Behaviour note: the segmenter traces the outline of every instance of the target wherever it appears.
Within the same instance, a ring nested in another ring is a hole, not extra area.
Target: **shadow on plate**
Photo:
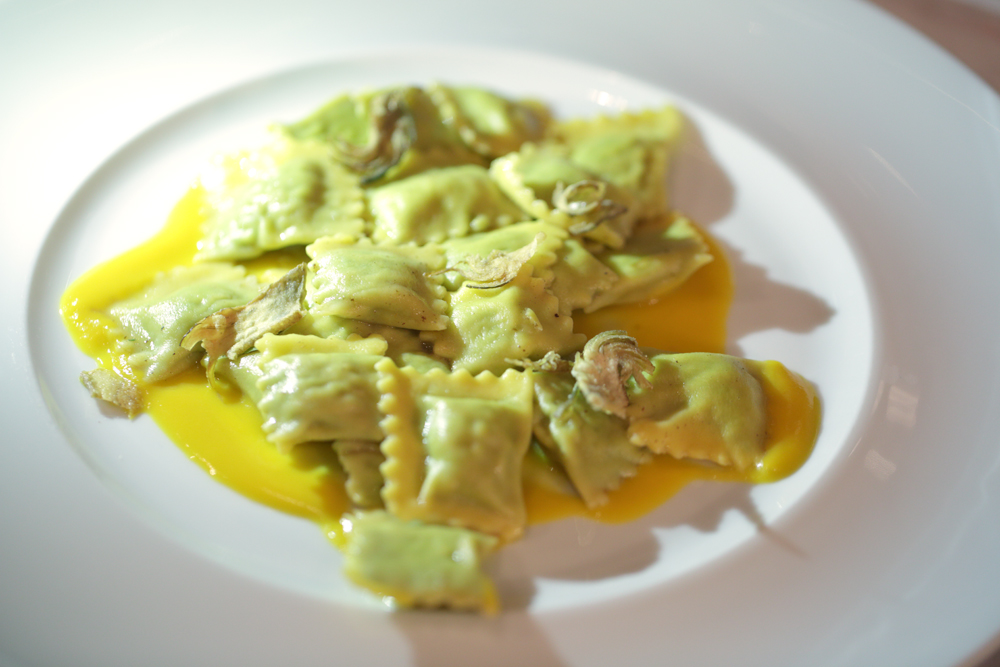
[[[448,667],[452,665],[466,667],[469,655],[481,656],[477,663],[483,665],[503,664],[512,666],[520,664],[518,656],[535,665],[561,667],[567,664],[558,654],[544,632],[529,613],[505,613],[486,619],[474,614],[449,614],[448,619],[442,619],[438,614],[418,611],[402,611],[396,613],[393,619],[396,625],[408,638],[412,653],[410,662],[417,667]]]
[[[746,336],[758,332],[777,329],[800,334],[808,333],[829,322],[835,311],[822,299],[808,291],[772,280],[766,268],[743,261],[741,252],[716,238],[726,252],[732,272],[736,293],[728,318],[727,342],[727,352],[739,356],[744,356],[739,341]]]
[[[780,329],[795,333],[807,333],[829,321],[835,313],[824,300],[804,290],[772,280],[766,268],[747,262],[739,250],[716,236],[715,241],[723,248],[729,263],[737,293],[728,319],[729,325],[730,354],[741,355],[737,341],[751,333],[772,329]],[[689,122],[673,168],[672,180],[673,206],[710,231],[712,226],[726,218],[732,211],[736,195],[735,188],[724,170],[715,158],[695,124]]]
[[[752,484],[700,482],[691,485],[648,515],[624,524],[603,524],[576,517],[529,529],[524,540],[504,548],[501,558],[495,559],[492,574],[502,592],[504,610],[525,610],[536,595],[535,581],[576,582],[597,582],[636,575],[651,567],[663,565],[661,551],[672,548],[675,536],[682,541],[718,532],[729,519],[737,518],[753,527],[753,535],[768,540],[795,557],[806,557],[802,550],[771,529],[752,497]],[[729,316],[728,353],[740,355],[739,339],[756,332],[777,329],[799,334],[808,333],[830,321],[835,312],[823,299],[805,290],[773,280],[766,268],[747,262],[740,250],[716,237],[729,262],[737,292]],[[711,232],[711,228],[731,215],[736,195],[733,185],[695,125],[691,123],[673,169],[673,206]],[[684,557],[692,561],[677,565],[678,572],[706,563],[690,555],[698,550],[695,546]]]

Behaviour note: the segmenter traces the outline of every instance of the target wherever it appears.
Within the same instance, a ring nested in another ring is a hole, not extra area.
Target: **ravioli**
[[[209,214],[205,224],[204,238],[199,242],[198,258],[204,260],[236,260],[253,258],[271,250],[310,243],[322,237],[337,234],[359,235],[364,232],[364,197],[358,177],[330,158],[328,150],[315,144],[278,141],[270,146],[242,157],[238,160],[240,179],[231,177],[209,193]]]
[[[521,484],[521,464],[530,443],[532,420],[532,386],[529,374],[510,370],[499,377],[487,372],[474,377],[463,369],[452,373],[435,370],[423,373],[409,367],[399,368],[389,359],[378,362],[379,388],[383,396],[379,406],[386,416],[382,424],[386,436],[381,449],[386,458],[381,470],[386,481],[382,496],[389,511],[402,519],[464,527],[510,540],[522,534],[526,519]]]
[[[561,314],[558,299],[546,290],[544,280],[533,277],[533,267],[529,264],[524,266],[510,283],[494,289],[478,289],[464,285],[450,295],[450,318],[441,332],[427,332],[422,338],[431,343],[434,354],[449,360],[454,368],[461,368],[473,373],[488,371],[499,375],[515,361],[541,358],[548,350],[566,354],[582,346],[586,337],[573,332],[572,318]]]
[[[329,236],[309,246],[307,251],[312,259],[308,298],[311,312],[316,315],[331,315],[363,322],[424,331],[443,330],[447,325],[445,292],[434,272],[442,263],[441,255],[432,248],[381,246]]]
[[[88,333],[109,334],[104,366],[81,376],[90,392],[133,416],[156,407],[167,391],[190,383],[219,395],[197,405],[249,415],[260,443],[245,443],[229,429],[215,447],[251,467],[278,460],[296,483],[251,490],[251,496],[280,502],[320,520],[344,552],[344,576],[399,606],[496,612],[499,600],[486,561],[497,548],[524,535],[540,488],[595,519],[645,470],[679,460],[689,469],[726,470],[747,481],[768,456],[774,414],[783,414],[772,365],[719,354],[674,354],[644,347],[618,325],[594,331],[595,318],[619,306],[640,309],[695,280],[718,252],[697,225],[672,209],[665,185],[684,120],[672,107],[589,119],[554,120],[547,106],[472,86],[400,86],[340,95],[300,120],[280,125],[266,146],[218,158],[204,176],[196,248],[131,296],[101,305]],[[809,399],[807,386],[787,373],[779,380]],[[66,315],[67,325],[83,332],[79,317]],[[309,467],[309,489],[298,474]]]
[[[187,267],[180,267],[157,277],[145,291],[112,307],[109,313],[120,325],[120,345],[131,369],[146,382],[157,382],[165,380],[195,366],[199,355],[181,346],[182,339],[196,323],[223,308],[242,306],[258,294],[257,281],[247,277],[242,267],[213,263],[205,263]]]
[[[467,164],[486,165],[486,160],[464,143],[451,119],[432,99],[424,89],[412,85],[398,88],[337,97],[306,118],[285,126],[285,130],[296,139],[319,141],[329,146],[344,164],[352,167],[366,183],[385,183],[435,168]],[[387,117],[386,101],[390,96],[399,112],[397,122],[387,125],[380,123],[380,117]],[[399,125],[405,125],[409,130],[400,134]],[[364,153],[368,160],[351,159]],[[406,138],[395,141],[394,135],[405,134]]]
[[[494,613],[499,609],[497,595],[492,582],[481,570],[482,560],[497,547],[498,540],[494,537],[455,527],[423,524],[415,521],[404,521],[384,512],[361,512],[350,517],[345,550],[344,574],[352,581],[383,596],[404,607],[438,607]]]
[[[712,260],[708,247],[698,231],[687,218],[671,216],[659,216],[643,223],[622,248],[598,253],[596,257],[616,278],[603,286],[599,286],[593,298],[583,306],[585,312],[592,312],[606,306],[646,301],[666,294],[685,282],[694,272]]]
[[[567,146],[569,159],[574,163],[625,190],[632,195],[640,219],[664,215],[669,211],[667,193],[664,184],[668,176],[672,154],[684,132],[684,120],[678,109],[666,107],[661,109],[649,109],[634,113],[627,112],[612,116],[601,116],[591,119],[572,119],[556,123],[550,128],[549,139],[555,143]]]
[[[346,476],[345,489],[354,507],[362,509],[374,509],[382,507],[381,491],[384,481],[379,468],[384,463],[385,458],[380,449],[380,443],[376,440],[349,440],[343,439],[334,441],[332,445]]]
[[[268,439],[285,452],[296,445],[311,441],[351,439],[380,441],[382,437],[375,366],[383,357],[375,350],[385,350],[384,341],[324,339],[306,336],[276,336],[269,334],[256,343],[262,354],[259,364],[261,372],[256,384],[260,394],[257,405],[263,419],[262,428]]]
[[[534,385],[537,408],[534,430],[535,437],[562,466],[577,492],[589,507],[601,506],[607,502],[607,492],[618,488],[623,479],[635,475],[639,466],[650,459],[649,452],[629,439],[629,422],[625,419],[596,410],[575,390],[575,379],[568,373],[542,372],[534,374]]]
[[[628,433],[630,440],[660,454],[666,453],[678,458],[691,458],[744,469],[754,466],[763,454],[766,435],[766,398],[760,383],[751,371],[755,362],[721,354],[690,353],[673,355],[657,355],[653,357],[654,371],[649,376],[649,388],[635,388],[627,412],[630,422]]]
[[[368,194],[373,219],[373,240],[400,244],[413,242],[421,244],[449,239],[508,225],[524,219],[526,215],[501,192],[484,167],[477,165],[462,165],[428,171],[373,189]]]
[[[524,143],[538,141],[543,137],[551,122],[551,114],[545,105],[536,101],[507,99],[494,92],[471,86],[452,87],[436,84],[429,88],[430,95],[441,110],[443,120],[457,129],[459,136],[468,147],[488,159],[494,159],[519,149]]]
[[[504,228],[446,241],[440,244],[445,255],[447,267],[443,272],[445,284],[450,291],[455,291],[465,282],[463,272],[457,268],[471,257],[486,259],[496,253],[512,253],[528,246],[537,239],[532,251],[522,264],[529,264],[534,268],[534,275],[549,276],[546,272],[558,259],[557,254],[568,236],[562,229],[544,222],[528,221],[509,225]]]
[[[622,247],[637,219],[637,211],[631,194],[570,160],[563,147],[528,144],[519,151],[494,160],[489,169],[502,190],[528,214],[609,247]]]

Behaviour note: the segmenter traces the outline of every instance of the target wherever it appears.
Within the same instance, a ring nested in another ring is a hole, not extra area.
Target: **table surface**
[[[996,90],[1000,91],[1000,0],[869,0],[874,4],[893,14],[921,32],[960,60]]]
[[[894,15],[922,33],[961,61],[995,90],[1000,91],[1000,0],[869,0],[874,4]],[[1000,667],[1000,637],[997,637],[993,651],[986,651],[970,661],[966,667]]]

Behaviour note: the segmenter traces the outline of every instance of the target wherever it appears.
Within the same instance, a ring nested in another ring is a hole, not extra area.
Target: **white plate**
[[[318,18],[364,27],[377,18],[356,7],[337,17],[319,6],[300,6],[311,18],[270,19],[260,4],[235,20],[239,34],[210,32],[231,17],[209,5],[194,23],[157,4],[144,22],[126,11],[104,29],[91,17],[78,17],[105,38],[75,44],[87,65],[101,65],[86,88],[37,59],[35,67],[55,88],[15,81],[36,105],[11,105],[2,119],[16,161],[4,159],[6,180],[29,174],[0,206],[12,243],[5,252],[5,312],[16,312],[2,387],[10,428],[0,459],[0,656],[13,664],[308,664],[334,656],[345,664],[660,664],[955,664],[986,644],[1000,626],[997,442],[997,270],[989,261],[998,244],[1000,146],[997,97],[936,50],[859,5],[840,3],[745,3],[707,7],[679,2],[657,11],[624,2],[614,24],[553,10],[551,15],[590,39],[586,48],[528,23],[506,37],[507,16],[479,24],[480,12],[449,22],[401,12],[322,47]],[[563,114],[674,101],[689,114],[702,137],[688,146],[678,174],[677,201],[731,247],[738,289],[731,326],[733,352],[779,359],[817,383],[824,401],[824,429],[813,458],[791,479],[766,487],[695,487],[635,525],[609,528],[576,521],[541,527],[499,557],[496,568],[509,611],[495,620],[427,614],[388,615],[339,579],[338,556],[314,526],[259,507],[210,480],[147,422],[109,419],[80,391],[74,377],[89,364],[67,341],[53,306],[70,278],[150,235],[205,159],[271,120],[295,117],[343,88],[434,79],[480,83],[552,100]],[[466,20],[497,44],[529,46],[543,33],[550,49],[614,65],[652,81],[534,53],[460,47],[399,46],[385,54],[361,47],[366,38],[398,45],[407,29],[440,38]],[[45,22],[22,8],[18,21],[69,29],[73,17]],[[617,25],[631,29],[605,41],[634,48],[625,56],[596,38]],[[6,63],[29,43],[16,35],[0,51]],[[255,55],[239,45],[254,36],[270,38]],[[111,62],[125,45],[136,58]],[[198,31],[222,42],[216,51]]]
[[[804,183],[752,139],[697,106],[627,78],[537,56],[453,49],[354,59],[286,72],[216,95],[160,123],[130,143],[84,183],[54,225],[36,264],[28,317],[29,345],[34,367],[69,440],[94,471],[128,503],[194,549],[268,582],[337,601],[358,599],[337,575],[339,558],[316,528],[251,504],[217,485],[165,438],[148,418],[137,422],[105,416],[75,379],[94,364],[75,349],[53,308],[66,284],[96,264],[141,242],[161,225],[175,202],[218,149],[230,152],[258,143],[270,122],[300,119],[335,92],[407,82],[476,81],[506,94],[550,99],[562,117],[678,104],[691,119],[692,131],[676,165],[675,204],[726,241],[739,290],[731,323],[733,353],[760,359],[778,359],[816,383],[823,399],[826,427],[808,466],[783,483],[757,487],[709,485],[692,489],[642,521],[621,528],[578,521],[538,529],[499,559],[507,604],[544,612],[623,596],[665,582],[732,549],[758,532],[757,523],[771,524],[814,484],[847,440],[869,386],[873,336],[867,296],[855,260],[834,221]]]

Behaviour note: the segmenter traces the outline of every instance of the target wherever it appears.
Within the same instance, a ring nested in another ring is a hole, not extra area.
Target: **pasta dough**
[[[230,259],[234,260],[254,258],[270,250],[309,243],[321,237],[337,234],[360,235],[364,230],[364,196],[357,176],[330,158],[328,151],[316,144],[277,140],[272,145],[240,158],[229,172],[240,176],[224,178],[219,187],[209,190],[210,214],[206,221],[204,238],[199,242],[198,258],[204,260]]]
[[[534,374],[535,395],[538,408],[535,421],[534,436],[560,463],[577,491],[590,508],[607,503],[607,492],[618,487],[623,479],[634,475],[639,465],[649,460],[649,453],[630,441],[628,436],[629,422],[613,415],[606,414],[592,408],[579,392],[574,392],[575,382],[569,373],[538,372]]]
[[[375,366],[383,357],[367,352],[373,348],[364,341],[345,341],[295,336],[275,336],[270,334],[256,344],[264,352],[259,362],[261,373],[256,385],[261,395],[256,404],[264,420],[262,427],[268,439],[285,451],[300,443],[321,440],[355,439],[380,441],[382,437],[379,421],[377,381]],[[385,349],[383,340],[372,341],[375,349]]]
[[[651,385],[648,389],[637,388],[631,397],[631,403],[627,410],[630,421],[629,436],[632,442],[643,445],[655,453],[667,453],[677,458],[690,458],[709,461],[724,466],[735,466],[742,469],[755,465],[762,454],[766,431],[766,399],[760,383],[750,370],[753,362],[726,355],[703,353],[657,355],[652,358],[655,369],[649,377]]]
[[[448,373],[436,369],[423,374],[411,368],[398,369],[390,359],[378,362],[379,388],[383,397],[379,405],[386,417],[382,424],[387,436],[381,447],[387,459],[382,469],[386,484],[382,495],[390,512],[401,518],[465,527],[507,539],[517,538],[524,529],[525,514],[521,483],[521,464],[530,442],[532,419],[532,386],[529,374],[511,370],[498,377],[487,372],[475,377],[464,371]]]
[[[197,322],[222,308],[243,305],[258,294],[256,280],[247,277],[242,267],[211,263],[180,267],[159,277],[141,294],[116,305],[110,309],[110,314],[121,325],[121,349],[126,354],[130,368],[147,382],[163,381],[195,365],[199,355],[182,347],[181,340]]]
[[[403,521],[384,512],[359,512],[351,518],[345,551],[344,573],[352,581],[381,595],[392,598],[404,606],[445,607],[495,613],[498,606],[497,596],[492,582],[481,570],[481,562],[497,545],[496,538],[460,528]]]
[[[392,243],[419,243],[438,242],[507,225],[525,218],[524,213],[503,194],[484,168],[477,165],[462,165],[425,172],[370,190],[369,201],[374,222],[372,236],[374,240]]]
[[[442,265],[441,253],[433,248],[377,246],[368,242],[355,242],[337,237],[328,237],[308,246],[307,251],[313,259],[309,293],[310,309],[314,315],[330,315],[398,328],[421,330],[442,330],[447,324],[445,294],[439,279],[431,274]]]

